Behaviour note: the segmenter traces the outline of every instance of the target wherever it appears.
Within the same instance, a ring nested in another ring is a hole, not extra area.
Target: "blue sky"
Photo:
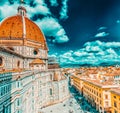
[[[119,64],[120,58],[120,5],[120,1],[118,0],[63,0],[25,0],[25,4],[24,5],[26,8],[28,17],[32,19],[35,23],[37,23],[44,33],[47,39],[47,41],[49,48],[49,56],[57,56],[59,59],[61,65],[104,65],[108,64],[112,65],[115,64]],[[6,17],[10,16],[15,15],[17,11],[16,10],[19,5],[19,0],[0,0],[0,20],[1,20]]]

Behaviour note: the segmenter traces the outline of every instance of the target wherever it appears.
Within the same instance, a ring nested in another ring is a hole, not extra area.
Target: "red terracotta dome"
[[[0,39],[22,39],[24,38],[31,41],[43,44],[45,44],[45,39],[43,34],[39,27],[33,22],[29,19],[27,18],[26,14],[26,10],[25,8],[20,6],[19,8],[18,6],[18,14],[14,16],[6,18],[5,21],[4,19],[0,25]]]

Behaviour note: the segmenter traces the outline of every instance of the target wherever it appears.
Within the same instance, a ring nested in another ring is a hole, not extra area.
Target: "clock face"
[[[0,66],[1,66],[3,62],[2,57],[0,57]]]

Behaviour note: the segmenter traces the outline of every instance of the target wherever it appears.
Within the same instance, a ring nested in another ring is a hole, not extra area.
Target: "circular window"
[[[3,60],[1,56],[0,58],[0,66],[2,66],[3,62]]]
[[[38,54],[38,50],[34,50],[34,55],[37,55]]]

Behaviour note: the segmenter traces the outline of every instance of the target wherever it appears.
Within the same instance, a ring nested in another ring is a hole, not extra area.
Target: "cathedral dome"
[[[39,27],[32,21],[26,16],[26,9],[24,7],[20,6],[18,8],[18,14],[14,16],[9,17],[4,20],[0,23],[0,39],[10,39],[8,40],[13,39],[17,40],[21,39],[19,40],[25,39],[30,41],[35,42],[42,44],[46,44],[44,43],[46,42],[43,34]]]

